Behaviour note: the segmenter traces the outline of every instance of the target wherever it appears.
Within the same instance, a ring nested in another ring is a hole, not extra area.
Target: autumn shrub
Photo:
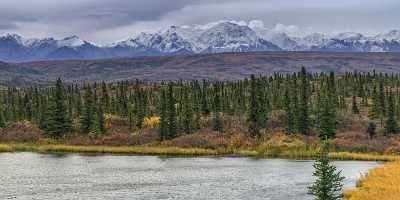
[[[145,117],[144,120],[143,125],[144,123],[144,127],[149,128],[155,128],[160,122],[160,117],[154,116],[150,117]]]
[[[40,141],[43,137],[43,131],[41,130],[36,126],[30,122],[26,121],[19,121],[21,122],[16,122],[9,124],[6,128],[0,129],[0,141],[3,142],[16,142],[31,143]]]

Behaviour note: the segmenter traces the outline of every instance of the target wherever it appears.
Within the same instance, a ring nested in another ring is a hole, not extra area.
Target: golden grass
[[[234,155],[254,157],[272,157],[294,159],[314,159],[318,149],[316,148],[290,148],[273,146],[275,147],[263,147],[256,150],[228,148],[215,149],[193,148],[168,147],[162,146],[81,146],[57,144],[40,144],[18,143],[10,143],[8,144],[0,144],[0,152],[40,152],[47,153],[45,152],[76,153],[99,153],[122,154],[161,155],[184,155],[191,156],[214,155]],[[340,160],[355,160],[378,161],[400,161],[400,156],[394,155],[367,154],[343,152],[331,152],[329,155],[331,159]]]
[[[370,153],[366,154],[367,153],[359,153],[341,152],[333,152],[329,153],[329,155],[330,158],[336,160],[354,160],[373,161],[400,161],[400,156],[398,155],[386,155]]]
[[[226,153],[222,150],[216,150],[196,148],[163,147],[141,146],[120,146],[116,147],[110,146],[79,146],[56,144],[47,144],[43,145],[29,144],[0,144],[0,152],[46,152],[85,153],[99,153],[122,154],[137,154],[160,155],[194,155],[192,156],[201,155],[217,155]]]
[[[0,144],[0,152],[11,152],[14,150],[9,146],[11,145],[4,144]]]
[[[195,148],[189,148],[167,147],[162,147],[140,146],[131,146],[133,147],[125,146],[118,147],[100,146],[82,146],[60,145],[44,145],[39,147],[38,152],[66,152],[89,153],[101,153],[124,154],[138,154],[161,155],[216,155],[219,153],[214,150]]]
[[[368,175],[357,182],[358,188],[352,191],[345,193],[345,198],[349,200],[400,200],[400,162],[396,162],[388,163],[381,167],[375,168],[369,171]]]

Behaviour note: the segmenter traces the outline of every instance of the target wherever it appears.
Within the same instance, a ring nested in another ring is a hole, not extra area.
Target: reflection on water
[[[238,199],[255,200],[259,199],[282,200],[296,200],[313,199],[306,194],[307,188],[313,181],[312,172],[313,172],[312,161],[297,161],[278,159],[228,158],[221,157],[217,158],[207,158],[203,157],[191,158],[160,158],[156,156],[85,156],[74,154],[58,154],[14,153],[2,153],[0,157],[0,199],[35,200],[95,200],[168,199],[196,200],[211,199]],[[349,161],[339,161],[334,164],[342,170],[345,177],[345,185],[347,189],[352,188],[356,179],[363,173],[379,164],[375,162]]]

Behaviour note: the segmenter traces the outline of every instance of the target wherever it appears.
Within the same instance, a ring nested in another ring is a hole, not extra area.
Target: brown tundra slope
[[[127,58],[92,60],[41,61],[25,63],[13,63],[15,64],[3,63],[0,66],[0,81],[9,80],[11,83],[14,79],[23,83],[34,80],[43,82],[52,81],[61,76],[65,81],[84,80],[91,80],[96,81],[103,80],[110,81],[139,79],[148,81],[201,79],[218,80],[232,80],[241,79],[247,77],[251,74],[266,74],[296,72],[301,66],[305,66],[309,71],[316,72],[327,72],[332,71],[341,74],[347,71],[358,71],[362,72],[373,71],[390,73],[395,72],[400,72],[400,53],[332,53],[310,52],[253,52],[249,53],[233,53],[211,54],[202,54],[183,56],[140,57],[132,58]]]

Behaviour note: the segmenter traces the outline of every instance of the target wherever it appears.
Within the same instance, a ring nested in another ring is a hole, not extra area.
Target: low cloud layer
[[[0,5],[0,34],[15,33],[28,37],[44,37],[48,36],[61,37],[72,35],[79,35],[84,39],[96,42],[101,44],[132,36],[143,31],[153,31],[173,25],[190,25],[203,24],[219,20],[232,20],[248,22],[255,19],[262,20],[252,22],[251,26],[264,26],[278,31],[293,32],[315,31],[320,32],[358,31],[370,34],[387,31],[391,29],[400,28],[399,17],[400,1],[396,0],[302,0],[297,1],[287,0],[182,0],[72,0],[65,1],[43,0],[1,0]]]

